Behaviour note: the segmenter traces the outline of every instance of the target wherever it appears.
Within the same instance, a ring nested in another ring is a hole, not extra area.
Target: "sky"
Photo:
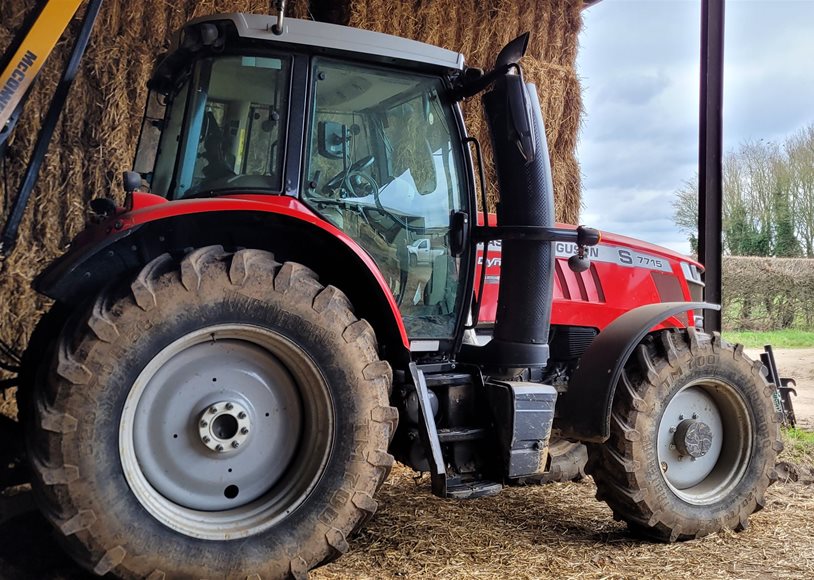
[[[686,253],[690,251],[687,239],[672,222],[674,192],[695,174],[698,164],[698,108],[699,96],[700,0],[605,0],[585,11],[577,65],[582,84],[585,114],[577,153],[583,176],[583,206],[580,222],[605,230],[628,235]],[[724,94],[724,150],[730,150],[747,140],[779,140],[814,121],[814,0],[727,0],[726,7]]]

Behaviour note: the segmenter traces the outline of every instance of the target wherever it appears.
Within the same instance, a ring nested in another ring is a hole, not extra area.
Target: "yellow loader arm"
[[[25,25],[0,60],[0,159],[4,158],[8,140],[21,114],[28,91],[51,52],[78,10],[84,0],[43,0],[27,19]],[[6,256],[16,242],[18,229],[38,176],[40,168],[71,85],[79,69],[79,64],[89,39],[92,28],[98,14],[102,0],[88,0],[83,22],[41,125],[39,135],[8,217],[0,233],[0,259]]]
[[[0,73],[0,130],[5,127],[18,105],[22,100],[48,57],[81,4],[83,0],[51,0],[46,2],[37,18],[11,57],[4,57],[3,61],[7,63]]]

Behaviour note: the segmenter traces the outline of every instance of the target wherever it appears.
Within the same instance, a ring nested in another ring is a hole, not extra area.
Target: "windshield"
[[[239,188],[281,192],[290,78],[288,59],[253,56],[225,56],[198,60],[190,76],[173,95],[168,112],[161,124],[162,134],[151,173],[145,174],[153,192],[175,199],[212,191]],[[151,133],[142,129],[142,142]],[[148,149],[141,142],[138,150]],[[150,125],[156,125],[156,119],[150,119]]]
[[[459,261],[451,256],[449,246],[450,214],[463,206],[464,195],[460,154],[462,149],[450,108],[442,106],[443,85],[441,79],[319,59],[314,70],[315,109],[311,121],[310,144],[306,162],[303,198],[322,215],[357,241],[374,259],[387,280],[401,311],[410,338],[449,338],[454,333],[460,291],[458,279]]]

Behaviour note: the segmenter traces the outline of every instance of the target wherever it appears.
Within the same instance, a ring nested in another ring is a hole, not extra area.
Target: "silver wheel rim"
[[[333,410],[325,379],[309,356],[298,345],[274,331],[246,324],[227,324],[208,327],[183,336],[159,352],[138,376],[126,398],[119,429],[119,453],[127,483],[142,506],[164,525],[191,537],[213,540],[244,538],[266,530],[295,510],[314,488],[326,464],[332,441]]]
[[[679,498],[692,504],[705,505],[714,503],[727,496],[742,479],[747,469],[754,442],[752,420],[746,403],[734,386],[721,380],[703,379],[688,384],[675,394],[664,409],[659,425],[657,446],[660,471],[666,483]]]

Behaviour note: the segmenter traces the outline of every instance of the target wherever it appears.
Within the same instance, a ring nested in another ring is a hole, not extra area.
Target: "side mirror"
[[[320,121],[318,124],[318,151],[321,156],[331,159],[342,159],[344,156],[344,151],[347,140],[347,127],[343,124],[331,121]]]

